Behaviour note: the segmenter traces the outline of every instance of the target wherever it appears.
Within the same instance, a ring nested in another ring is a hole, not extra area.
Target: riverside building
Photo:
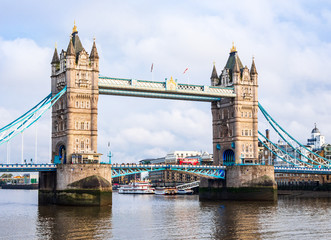
[[[167,164],[190,165],[212,165],[213,161],[212,155],[207,152],[191,151],[173,151],[175,152],[168,153],[165,157],[152,159],[145,159],[138,162],[141,164]],[[200,177],[189,174],[182,173],[173,171],[161,171],[157,172],[149,172],[149,177],[153,185],[164,186],[173,186],[191,182],[198,181]]]

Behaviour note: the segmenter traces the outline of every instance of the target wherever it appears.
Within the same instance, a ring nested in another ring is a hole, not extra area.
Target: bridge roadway
[[[177,171],[185,173],[197,175],[208,178],[219,178],[224,179],[226,171],[226,166],[190,165],[175,165],[163,164],[159,165],[125,164],[110,164],[112,171],[112,178],[117,177],[139,173],[145,172],[169,170]],[[52,171],[56,171],[56,164],[0,164],[0,172],[29,172]],[[315,168],[293,167],[281,167],[275,166],[275,173],[291,173],[314,174],[318,174],[331,175],[331,168]]]
[[[170,99],[189,100],[194,101],[203,101],[207,102],[218,101],[222,98],[226,97],[230,97],[234,98],[236,95],[233,88],[227,87],[227,88],[215,86],[184,84],[177,83],[177,81],[172,79],[165,80],[165,82],[161,82],[141,80],[132,79],[114,78],[109,77],[99,76],[99,80],[98,84],[99,90],[99,94],[112,95],[132,96],[139,97],[155,98]]]

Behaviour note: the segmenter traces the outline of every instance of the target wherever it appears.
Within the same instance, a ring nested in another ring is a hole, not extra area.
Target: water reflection
[[[261,223],[260,214],[262,212],[276,212],[276,203],[272,202],[245,202],[233,201],[211,202],[206,202],[202,201],[201,204],[201,210],[206,213],[210,213],[211,235],[211,239],[262,239],[260,231],[260,221]]]
[[[331,199],[304,199],[280,197],[277,203],[225,201],[217,202],[201,202],[197,195],[187,196],[124,195],[113,193],[113,207],[75,207],[53,206],[38,206],[38,196],[37,191],[0,190],[0,239],[105,239],[120,240],[124,239],[143,240],[150,239],[154,240],[173,239],[266,239],[330,239],[331,233]]]
[[[51,206],[38,206],[38,216],[36,232],[38,239],[99,239],[112,238],[111,214],[112,215],[111,207],[80,207],[58,206],[49,205]]]

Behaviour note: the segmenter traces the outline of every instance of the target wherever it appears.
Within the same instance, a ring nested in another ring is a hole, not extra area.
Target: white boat
[[[155,190],[155,194],[158,195],[173,195],[177,194],[177,189],[175,188],[158,187],[157,187]]]
[[[189,195],[193,194],[193,190],[189,189],[185,189],[187,190],[179,190],[178,189],[177,194],[185,195]]]
[[[123,194],[154,194],[155,190],[152,186],[150,182],[151,181],[133,181],[128,184],[129,185],[124,185],[119,188],[118,193]]]

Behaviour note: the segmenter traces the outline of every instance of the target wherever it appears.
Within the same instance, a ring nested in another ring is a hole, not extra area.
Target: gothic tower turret
[[[213,65],[212,75],[211,73],[211,79],[210,77],[211,81],[211,86],[215,86],[219,84],[219,80],[215,65],[215,62]]]
[[[60,62],[57,50],[57,48],[56,46],[54,52],[53,57],[51,62],[52,70],[52,74],[53,76],[56,72],[57,71],[59,70],[60,66]]]
[[[52,95],[56,94],[67,85],[67,91],[58,101],[53,107],[52,112],[52,161],[59,163],[75,163],[98,162],[100,154],[97,153],[97,108],[99,91],[98,86],[99,65],[98,60],[99,59],[95,42],[94,41],[90,57],[83,47],[78,35],[77,28],[75,24],[66,51],[62,50],[60,56],[60,60],[57,56],[57,50],[55,50],[52,62],[52,74],[51,78],[52,84]]]
[[[258,158],[258,137],[257,114],[258,109],[257,80],[257,74],[254,58],[250,72],[246,65],[244,68],[234,45],[231,49],[229,58],[219,78],[220,80],[218,86],[225,87],[229,87],[233,88],[236,94],[236,98],[224,98],[217,102],[212,102],[213,130],[214,163],[217,165],[228,165],[242,163],[257,162]]]

